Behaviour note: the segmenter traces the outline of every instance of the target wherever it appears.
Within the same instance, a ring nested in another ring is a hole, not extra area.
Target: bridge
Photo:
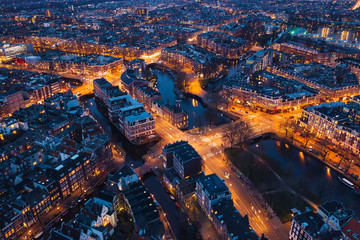
[[[360,6],[360,0],[357,0],[356,4],[352,7],[352,10],[355,10],[359,8]]]

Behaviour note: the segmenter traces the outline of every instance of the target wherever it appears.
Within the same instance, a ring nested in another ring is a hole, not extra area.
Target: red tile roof
[[[342,232],[348,237],[352,240],[356,240],[360,239],[360,222],[358,221],[354,218],[351,219],[351,220],[346,223],[342,229]]]

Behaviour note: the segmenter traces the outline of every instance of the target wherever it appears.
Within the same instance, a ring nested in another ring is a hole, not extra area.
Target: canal
[[[275,160],[286,174],[283,178],[287,183],[294,182],[300,183],[300,185],[313,193],[323,201],[332,200],[336,200],[344,203],[345,206],[353,210],[358,214],[360,214],[360,195],[355,194],[352,190],[339,181],[338,176],[339,174],[326,166],[317,160],[307,155],[293,147],[276,140],[268,139],[259,142],[250,146],[249,149],[259,155],[265,156],[264,160],[269,162],[268,157],[271,161]],[[273,169],[276,171],[280,169]]]
[[[181,99],[181,105],[182,109],[188,113],[189,117],[189,129],[201,126],[206,126],[209,121],[209,116],[211,116],[206,108],[199,102],[195,99],[186,97]],[[161,94],[163,103],[169,103],[175,105],[177,97],[175,91],[175,86],[173,78],[168,72],[157,69],[155,69],[154,72],[157,78],[157,88]],[[215,125],[219,125],[230,122],[232,120],[218,112],[216,112],[215,121]]]
[[[166,215],[166,217],[176,238],[176,239],[180,240],[184,239],[196,239],[196,234],[195,232],[188,223],[186,215],[176,206],[174,201],[170,198],[168,193],[167,193],[162,185],[156,178],[153,174],[149,175],[150,176],[145,176],[145,180],[143,180],[144,185],[147,187],[154,196],[156,200],[159,204]]]
[[[129,142],[112,124],[100,111],[94,98],[89,98],[84,104],[85,108],[89,110],[90,114],[95,118],[105,131],[110,137],[113,144],[116,144],[120,146],[125,150],[126,154],[125,158],[125,162],[131,165],[135,168],[141,166],[144,162],[143,157],[151,146],[152,145],[138,146],[134,145]]]

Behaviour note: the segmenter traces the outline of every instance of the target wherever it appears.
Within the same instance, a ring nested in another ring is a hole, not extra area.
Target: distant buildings
[[[4,43],[0,45],[0,62],[8,62],[12,60],[17,56],[21,54],[30,53],[34,51],[33,45],[30,43],[21,43],[13,45],[8,43]]]
[[[310,87],[319,90],[322,94],[321,99],[332,99],[347,96],[360,94],[359,81],[356,75],[350,72],[349,66],[343,64],[339,65],[334,68],[318,63],[313,62],[309,64],[292,64],[278,68],[279,67],[272,67],[271,70],[274,73],[285,77],[293,79],[305,84]]]
[[[177,65],[178,64],[185,69],[189,69],[196,73],[197,76],[201,78],[206,78],[210,77],[216,73],[219,69],[219,64],[216,59],[217,59],[215,54],[207,50],[194,45],[188,44],[178,44],[171,47],[164,48],[161,53],[161,59],[171,64]]]
[[[198,45],[208,50],[227,58],[232,59],[238,59],[245,52],[246,48],[247,41],[243,39],[231,36],[224,33],[216,32],[207,32],[201,34],[197,36]]]
[[[43,101],[44,99],[48,98],[57,93],[67,91],[68,86],[62,78],[58,75],[42,74],[26,71],[14,70],[10,70],[2,68],[0,71],[0,116],[5,117],[22,108],[24,108]]]
[[[360,50],[358,49],[339,46],[319,40],[309,38],[301,36],[295,36],[290,39],[279,44],[274,44],[274,49],[288,53],[305,57],[305,63],[315,62],[320,63],[327,65],[332,66],[337,58],[346,58],[350,57],[352,58],[356,58],[360,56]]]
[[[3,117],[11,114],[17,110],[21,109],[19,108],[24,108],[25,106],[23,95],[21,91],[10,90],[2,93],[0,93],[0,116],[2,116]]]
[[[319,102],[320,98],[318,95],[318,91],[309,87],[304,84],[294,80],[286,78],[264,71],[259,71],[254,73],[251,80],[248,80],[249,77],[245,74],[237,73],[225,82],[223,88],[224,97],[229,100],[234,104],[241,104],[260,109],[267,112],[272,113],[296,109],[305,106],[314,104]]]
[[[264,70],[265,70],[267,66],[271,65],[273,61],[273,50],[271,49],[265,49],[258,51],[245,60],[247,61],[242,65],[243,69],[244,72],[250,75],[257,71]]]

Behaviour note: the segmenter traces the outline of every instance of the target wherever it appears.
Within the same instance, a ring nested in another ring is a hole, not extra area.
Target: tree
[[[350,168],[351,168],[354,163],[354,160],[347,159],[346,162],[346,168],[344,169],[346,173]]]
[[[323,146],[322,150],[323,154],[323,160],[326,161],[326,158],[330,152],[330,148],[329,148],[331,144],[331,143],[328,138],[324,137],[320,139],[319,143]]]
[[[309,141],[314,137],[314,133],[313,135],[312,133],[307,131],[308,130],[304,130],[302,134],[302,135],[305,139],[305,148],[307,148]]]
[[[210,128],[212,128],[212,127],[218,120],[218,114],[216,110],[214,109],[207,108],[205,112],[205,117],[208,123]]]
[[[223,137],[226,142],[230,143],[231,149],[235,144],[239,144],[243,145],[249,138],[251,134],[251,131],[249,127],[246,123],[241,121],[241,122],[234,123],[230,124],[227,125],[223,133]]]

